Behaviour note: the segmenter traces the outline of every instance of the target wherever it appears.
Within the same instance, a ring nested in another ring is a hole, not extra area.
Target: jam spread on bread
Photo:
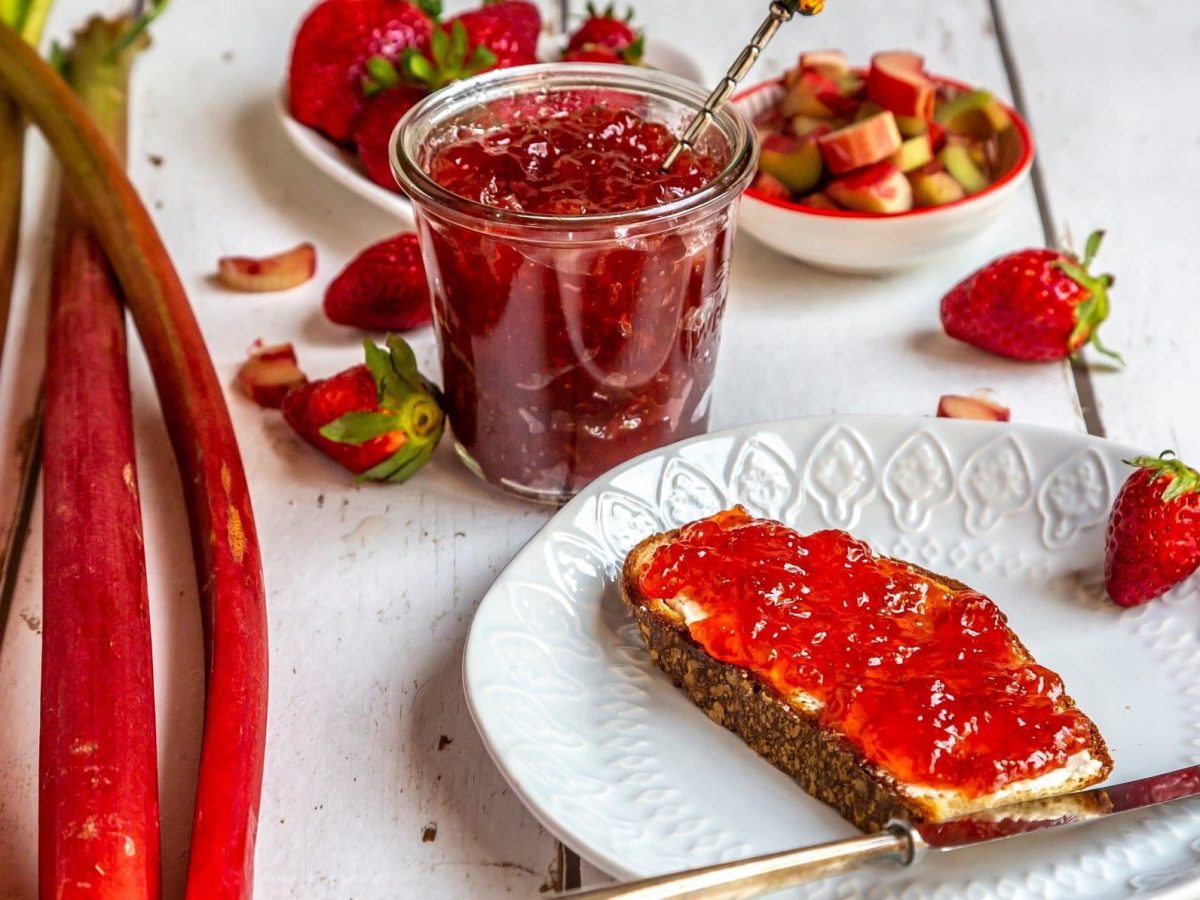
[[[1034,662],[1008,628],[1004,614],[983,594],[903,562],[874,556],[867,544],[842,531],[829,530],[803,535],[777,522],[758,519],[739,506],[682,528],[674,539],[656,548],[638,583],[648,597],[683,606],[691,637],[714,659],[746,669],[784,696],[812,708],[821,725],[845,736],[863,755],[902,783],[978,797],[1063,766],[1071,756],[1093,745],[1093,725],[1066,698],[1060,676]]]

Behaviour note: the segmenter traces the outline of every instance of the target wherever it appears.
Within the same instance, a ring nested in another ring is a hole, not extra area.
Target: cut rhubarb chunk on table
[[[964,396],[960,395],[943,395],[939,400],[936,417],[1004,422],[1011,421],[1011,411],[1006,407],[983,395]]]
[[[236,376],[238,385],[249,398],[261,406],[269,408],[279,408],[285,395],[293,388],[306,382],[306,375],[299,369],[292,343],[255,348]]]
[[[217,278],[221,285],[232,290],[248,292],[270,292],[286,290],[300,285],[312,278],[316,270],[316,250],[312,243],[305,242],[288,250],[264,257],[227,256],[219,260]]]

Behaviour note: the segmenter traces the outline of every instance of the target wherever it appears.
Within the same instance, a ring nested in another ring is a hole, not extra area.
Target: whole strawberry
[[[633,10],[629,9],[623,17],[618,17],[612,4],[601,10],[591,3],[586,6],[588,17],[570,37],[564,56],[565,61],[585,61],[639,63],[643,52],[643,38],[632,26]],[[611,51],[611,58],[605,58],[605,51]]]
[[[564,62],[584,62],[610,64],[626,64],[626,61],[619,52],[611,48],[599,45],[588,45],[579,49],[566,51],[562,58]]]
[[[366,362],[321,381],[309,382],[287,393],[281,407],[286,421],[304,440],[364,480],[403,482],[429,460],[444,431],[444,416],[438,402],[436,389],[419,374],[411,348],[400,337],[388,336],[386,352],[369,340],[365,341]]]
[[[328,287],[324,300],[324,313],[333,322],[366,330],[409,330],[431,322],[430,294],[417,238],[414,233],[405,233],[370,246],[353,259]]]
[[[948,335],[993,353],[1021,360],[1040,361],[1060,359],[1073,354],[1088,342],[1098,350],[1120,361],[1120,356],[1100,343],[1097,330],[1109,313],[1108,289],[1113,285],[1112,275],[1091,275],[1088,270],[1104,235],[1099,230],[1089,237],[1082,263],[1073,254],[1042,249],[1023,250],[992,261],[951,289],[941,301],[941,322]]]
[[[404,0],[325,0],[311,10],[300,26],[292,51],[289,76],[289,101],[291,113],[297,120],[339,142],[350,139],[352,124],[364,101],[363,82],[367,75],[367,61],[376,56],[395,61],[406,48],[425,46],[429,40],[439,0],[421,0],[417,4]]]
[[[400,192],[392,173],[389,160],[389,141],[395,125],[404,114],[428,93],[424,88],[398,83],[398,78],[396,84],[373,92],[366,100],[362,109],[354,120],[353,139],[360,159],[369,178],[375,183],[392,191]],[[390,68],[390,62],[377,58]]]
[[[1105,573],[1108,593],[1113,602],[1126,607],[1142,604],[1164,593],[1185,579],[1200,566],[1200,475],[1177,459],[1168,451],[1158,458],[1138,457],[1127,462],[1137,468],[1126,481],[1118,495],[1108,524]]]
[[[538,38],[541,26],[541,16],[537,6],[526,0],[502,0],[502,2],[486,2],[481,8],[461,14],[447,23],[452,27],[455,22],[461,22],[465,28],[469,48],[484,47],[495,55],[494,68],[502,68],[535,63]]]

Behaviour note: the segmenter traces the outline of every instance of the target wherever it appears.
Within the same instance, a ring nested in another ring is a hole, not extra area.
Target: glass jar
[[[678,134],[706,99],[701,87],[665,73],[639,67],[558,63],[499,70],[446,87],[420,102],[400,121],[392,140],[392,166],[400,186],[412,201],[432,298],[446,404],[457,451],[469,468],[490,482],[529,499],[562,503],[602,472],[645,451],[703,432],[707,426],[711,389],[725,303],[737,200],[755,172],[758,150],[753,127],[732,107],[720,112],[697,151],[717,161],[717,175],[697,192],[644,209],[586,215],[555,215],[492,207],[449,191],[428,173],[438,151],[465,138],[490,132],[515,109],[555,111],[587,102],[626,107]]]

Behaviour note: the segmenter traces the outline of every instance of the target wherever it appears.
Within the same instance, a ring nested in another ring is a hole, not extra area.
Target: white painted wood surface
[[[1200,295],[1192,281],[1200,238],[1195,207],[1200,201],[1200,129],[1196,121],[1194,92],[1200,84],[1200,8],[1184,0],[1116,2],[1012,0],[1003,4],[1003,19],[1036,134],[1053,223],[1060,235],[1073,234],[1077,245],[1096,227],[1109,230],[1097,265],[1116,274],[1111,318],[1105,332],[1129,364],[1124,370],[1101,363],[1091,369],[1101,419],[1109,436],[1157,450],[1173,447],[1184,459],[1200,459],[1200,419],[1197,382],[1200,372],[1193,347],[1200,330]]]
[[[228,392],[245,459],[264,547],[270,607],[272,681],[267,763],[257,861],[260,897],[526,896],[555,881],[556,843],[526,812],[487,759],[463,703],[458,663],[472,611],[498,570],[549,515],[475,483],[444,446],[430,467],[406,487],[352,486],[344,472],[300,444],[278,418]],[[316,173],[290,148],[270,113],[303,2],[213,0],[174,5],[154,27],[155,44],[136,69],[131,168],[189,290],[219,372],[229,381],[253,339],[293,340],[309,376],[323,376],[358,361],[358,335],[325,322],[318,304],[324,285],[353,253],[396,229],[395,223]],[[1175,210],[1181,170],[1198,150],[1158,67],[1164,58],[1194,70],[1199,14],[1183,29],[1149,3],[1132,4],[1113,25],[1077,0],[1053,6],[1023,0],[1005,6],[1014,49],[1029,95],[1056,216],[1071,221],[1077,236],[1101,219],[1113,227],[1104,260],[1122,275],[1109,342],[1126,349],[1131,371],[1096,381],[1111,434],[1154,448],[1170,442],[1195,451],[1200,427],[1181,405],[1141,400],[1153,374],[1186,369],[1180,345],[1196,321],[1187,288],[1160,297],[1187,258],[1188,224]],[[714,427],[808,413],[881,412],[931,414],[941,393],[992,387],[1020,420],[1083,429],[1072,378],[1066,365],[1021,366],[988,357],[940,336],[936,301],[957,277],[999,252],[1042,241],[1034,193],[1029,189],[997,228],[935,267],[883,280],[826,275],[742,239],[736,252],[713,417]],[[138,440],[153,606],[167,897],[180,895],[202,702],[199,620],[176,477],[144,364],[135,352]],[[923,50],[932,69],[1008,93],[1006,75],[987,0],[947,2],[835,0],[821,17],[787,26],[753,78],[780,73],[802,47],[839,46],[859,60],[886,46]],[[35,882],[40,516],[35,516],[0,656],[0,897],[28,897]],[[650,31],[698,54],[711,78],[722,71],[766,3],[679,2],[641,0],[637,11]],[[207,280],[218,255],[273,250],[312,239],[321,253],[317,280],[286,295],[224,294]],[[23,289],[0,383],[0,446],[7,456],[28,407],[41,357],[41,328]],[[96,5],[88,0],[58,0],[49,34],[60,39]],[[29,236],[21,285],[44,284],[37,256],[47,231]],[[31,178],[28,213],[44,224],[48,176]],[[1131,167],[1133,142],[1157,155],[1159,176]],[[427,372],[433,368],[433,337],[425,331],[413,340]],[[1153,130],[1157,120],[1174,123],[1169,134]],[[604,878],[583,866],[585,884]],[[1114,120],[1112,97],[1126,98]]]

